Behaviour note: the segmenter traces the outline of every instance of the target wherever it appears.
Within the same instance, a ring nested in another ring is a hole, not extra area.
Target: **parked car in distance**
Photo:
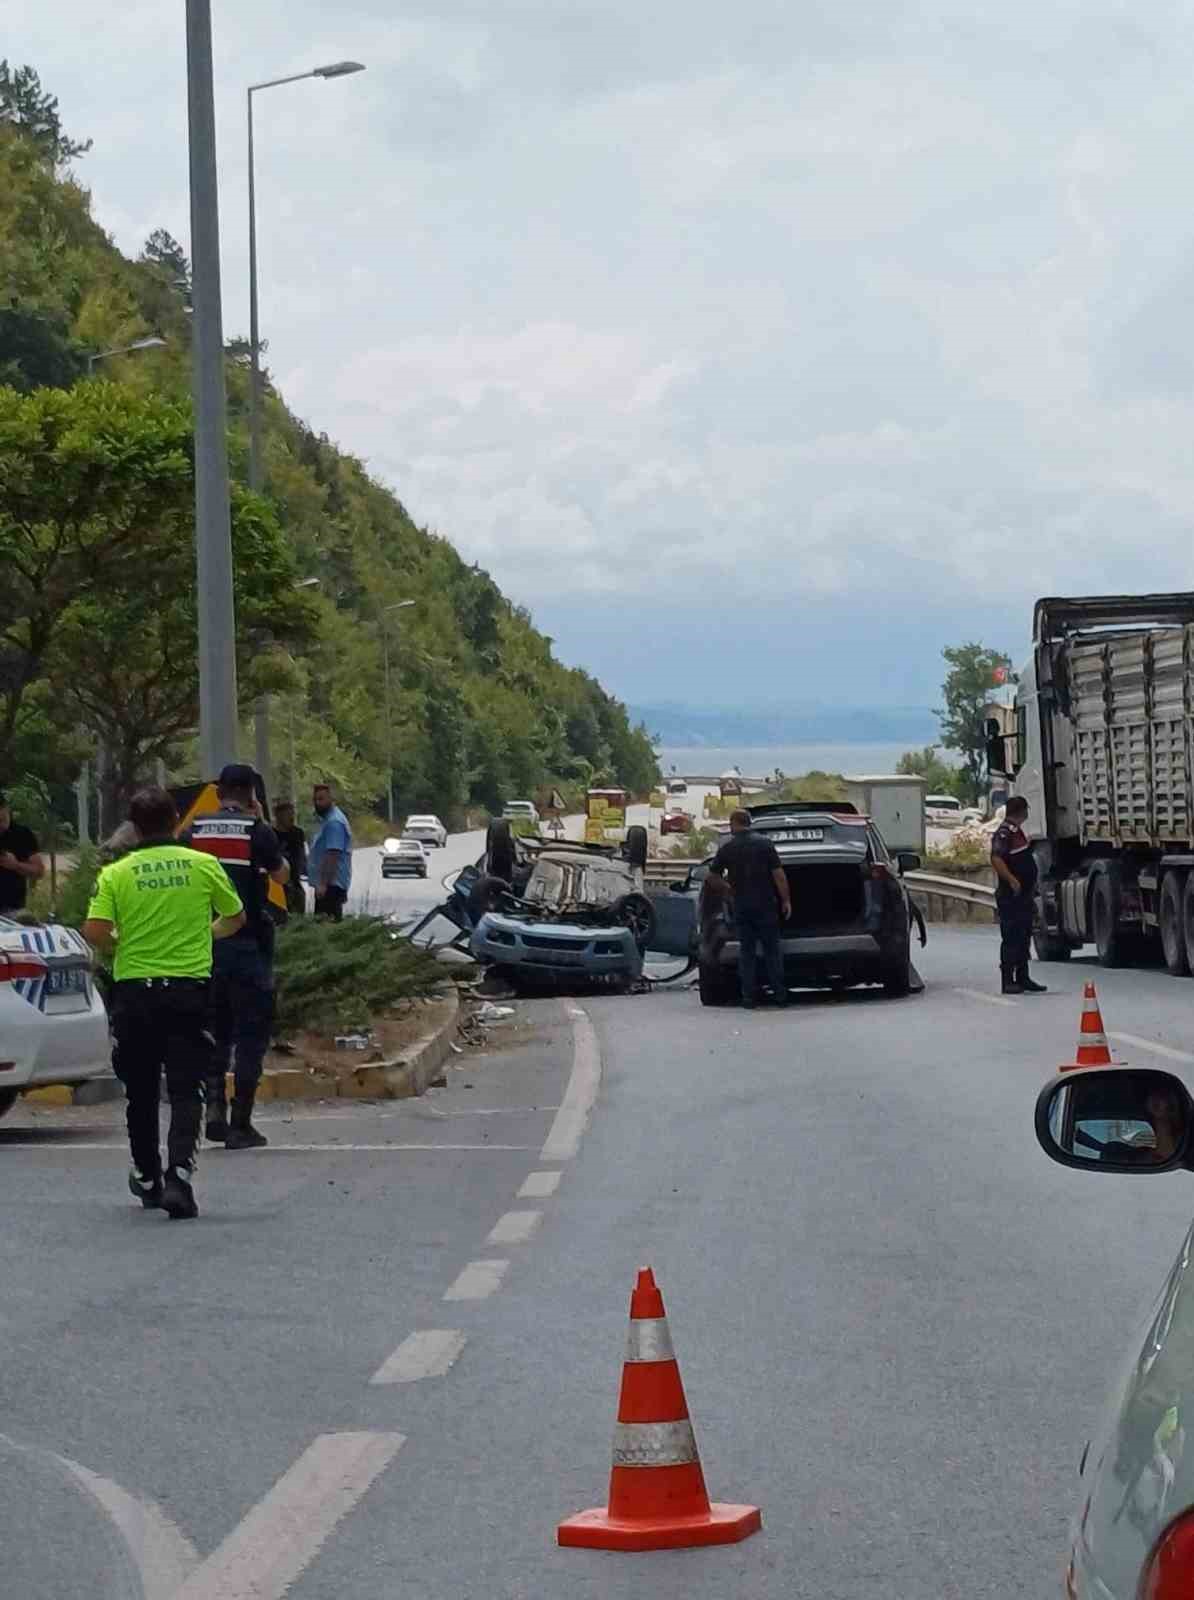
[[[501,818],[510,821],[512,833],[527,835],[537,833],[540,826],[540,815],[534,803],[528,800],[513,800],[505,803]]]
[[[688,812],[677,810],[665,810],[660,823],[660,835],[679,834],[686,834],[691,832],[693,827],[693,819]]]
[[[904,851],[893,859],[876,825],[849,803],[793,802],[749,807],[754,831],[773,842],[790,885],[794,913],[780,931],[787,986],[843,989],[862,984],[881,984],[891,996],[908,995],[914,981],[910,950],[911,914],[902,874],[920,868],[920,855]],[[731,898],[704,888],[709,862],[699,877],[680,889],[691,897],[699,926],[699,989],[702,1005],[715,1006],[739,1001],[738,942]]]
[[[446,848],[448,837],[448,829],[437,816],[430,814],[425,815],[412,815],[407,818],[402,830],[402,837],[406,839],[414,839],[433,848]]]
[[[925,821],[945,826],[962,821],[963,808],[960,799],[949,795],[925,795]]]
[[[674,778],[669,780],[666,786],[666,793],[670,796],[686,796],[688,792],[688,786],[686,781],[682,778]]]
[[[1100,1427],[1083,1452],[1064,1591],[1069,1600],[1186,1600],[1194,1591],[1194,1456],[1188,1423],[1194,1403],[1194,1227],[1186,1237],[1126,1369],[1113,1383]],[[1138,1175],[1194,1170],[1194,1103],[1180,1079],[1156,1068],[1093,1068],[1051,1077],[1038,1098],[1035,1121],[1037,1140],[1052,1161],[1087,1172]]]
[[[407,875],[411,875],[426,879],[428,872],[428,860],[426,847],[416,838],[409,838],[404,835],[400,838],[387,838],[380,849],[382,879]]]
[[[75,1085],[110,1074],[111,1051],[106,1010],[93,976],[90,951],[78,932],[58,925],[28,925],[0,916],[0,1116],[14,1106],[20,1090],[51,1085]]]

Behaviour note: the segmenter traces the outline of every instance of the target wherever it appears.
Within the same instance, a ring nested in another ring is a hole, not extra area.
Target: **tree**
[[[55,167],[86,153],[92,148],[92,141],[74,141],[63,132],[59,115],[57,98],[43,91],[38,73],[30,65],[11,69],[6,58],[0,61],[0,121],[13,125],[35,148],[48,165]]]
[[[166,229],[158,228],[150,234],[143,248],[140,260],[159,275],[188,308],[192,305],[192,273],[191,264],[181,245]]]
[[[976,802],[982,793],[986,743],[985,732],[985,710],[997,684],[996,673],[1010,673],[1011,659],[1005,654],[976,642],[945,648],[942,653],[949,668],[943,687],[945,706],[937,714],[941,723],[943,744],[961,755],[965,792],[962,798]]]
[[[960,790],[965,781],[964,774],[960,768],[943,760],[938,752],[939,747],[934,744],[921,749],[905,752],[898,760],[895,767],[896,773],[920,776],[924,779],[927,793],[957,795],[961,798]]]

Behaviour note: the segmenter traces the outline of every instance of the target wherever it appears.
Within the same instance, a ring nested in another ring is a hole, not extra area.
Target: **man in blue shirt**
[[[325,783],[314,786],[313,805],[320,825],[308,849],[308,878],[315,892],[314,911],[316,916],[325,916],[337,921],[341,920],[352,876],[352,836],[347,817],[334,802],[330,786]]]

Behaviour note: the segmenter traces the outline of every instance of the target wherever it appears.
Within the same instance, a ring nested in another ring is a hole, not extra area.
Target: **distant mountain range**
[[[835,707],[802,703],[748,712],[730,708],[696,708],[668,703],[633,705],[628,708],[632,721],[641,722],[662,747],[759,748],[808,743],[907,743],[911,748],[940,740],[939,724],[932,710],[924,707]]]

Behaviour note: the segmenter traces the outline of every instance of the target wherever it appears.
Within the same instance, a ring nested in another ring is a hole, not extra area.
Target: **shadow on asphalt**
[[[113,1142],[123,1137],[123,1128],[117,1130],[109,1126],[97,1126],[90,1127],[27,1127],[13,1126],[0,1128],[0,1148],[9,1145],[63,1144],[78,1143]]]

